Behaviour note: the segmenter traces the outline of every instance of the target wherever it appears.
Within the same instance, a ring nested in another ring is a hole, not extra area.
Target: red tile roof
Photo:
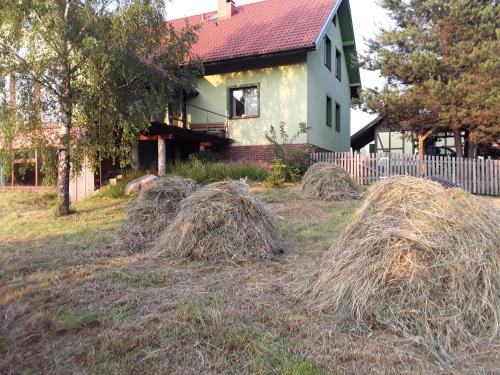
[[[244,57],[272,54],[303,49],[314,49],[316,41],[335,5],[342,0],[266,0],[260,2],[236,7],[236,12],[231,18],[221,19],[213,19],[217,12],[213,12],[170,21],[175,28],[182,28],[187,20],[190,25],[202,24],[198,41],[191,51],[205,63],[214,63]]]

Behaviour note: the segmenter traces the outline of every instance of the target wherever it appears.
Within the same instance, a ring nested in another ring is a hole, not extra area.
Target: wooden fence
[[[475,194],[500,196],[500,160],[492,160],[430,156],[424,156],[396,154],[370,154],[348,153],[320,152],[311,154],[311,164],[322,162],[334,163],[347,171],[356,182],[362,185],[368,185],[381,179],[396,175],[407,175],[419,177],[427,177],[436,176],[443,177],[453,182],[465,190]]]

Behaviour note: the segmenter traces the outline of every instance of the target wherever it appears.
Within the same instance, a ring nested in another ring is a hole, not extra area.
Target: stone
[[[125,194],[127,195],[131,195],[139,193],[141,191],[146,189],[152,185],[160,177],[150,174],[152,175],[146,175],[136,179],[127,184],[125,188]]]

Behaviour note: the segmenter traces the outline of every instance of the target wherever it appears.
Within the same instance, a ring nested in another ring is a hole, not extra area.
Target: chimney
[[[234,1],[235,0],[219,0],[218,9],[218,19],[222,19],[231,18],[236,12],[236,7]]]

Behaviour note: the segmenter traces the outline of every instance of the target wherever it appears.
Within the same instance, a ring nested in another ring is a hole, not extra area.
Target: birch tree
[[[69,188],[71,163],[78,167],[85,156],[94,156],[98,153],[102,156],[117,158],[123,155],[122,162],[126,162],[127,150],[139,133],[147,129],[151,115],[161,111],[178,90],[190,91],[202,69],[189,55],[190,46],[196,39],[194,29],[188,26],[183,31],[175,31],[165,20],[166,2],[157,0],[0,0],[0,74],[15,72],[42,89],[48,109],[57,114],[60,127],[58,138],[57,189],[59,214],[69,213]],[[96,138],[96,128],[101,136]]]

